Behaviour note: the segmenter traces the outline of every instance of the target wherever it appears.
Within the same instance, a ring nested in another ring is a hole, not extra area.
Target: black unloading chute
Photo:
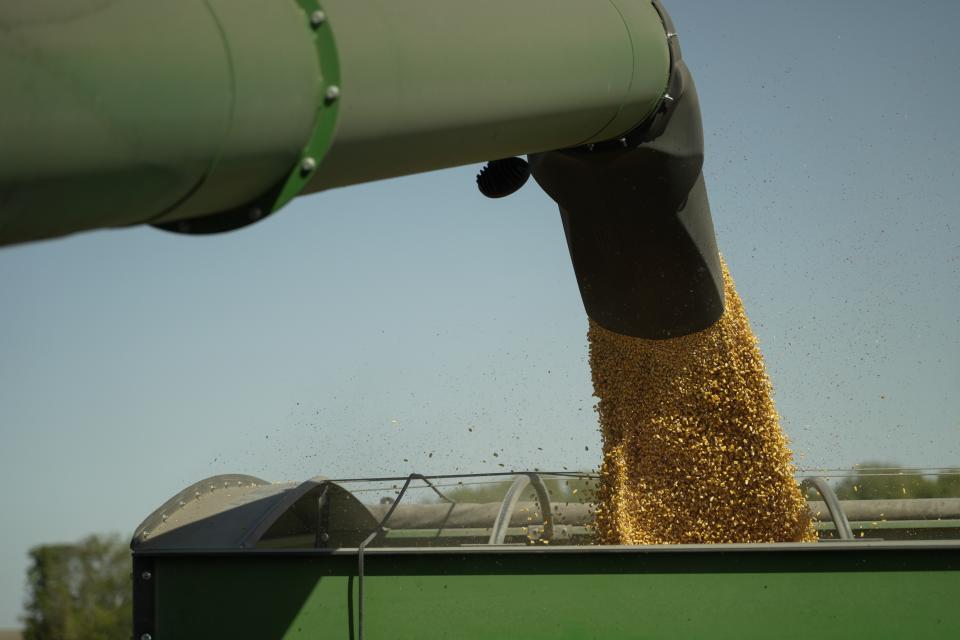
[[[559,205],[572,261],[586,311],[593,320],[609,330],[636,337],[660,339],[693,333],[710,327],[724,311],[723,281],[711,215],[703,178],[703,136],[699,100],[689,71],[681,58],[679,46],[668,17],[661,11],[670,41],[672,67],[668,90],[656,114],[622,138],[607,143],[530,155],[529,159],[532,176]]]

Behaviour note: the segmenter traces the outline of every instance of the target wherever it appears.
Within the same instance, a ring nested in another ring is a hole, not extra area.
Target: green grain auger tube
[[[0,246],[49,238],[91,229],[147,224],[175,233],[202,234],[230,231],[264,219],[298,195],[380,179],[490,160],[477,179],[482,192],[494,198],[510,194],[532,175],[559,207],[586,312],[605,328],[636,337],[663,338],[706,329],[723,313],[723,288],[713,228],[702,177],[703,143],[698,100],[671,22],[659,3],[646,0],[510,0],[462,1],[313,0],[11,0],[0,4],[0,74],[4,87],[0,133],[5,149],[0,164]]]

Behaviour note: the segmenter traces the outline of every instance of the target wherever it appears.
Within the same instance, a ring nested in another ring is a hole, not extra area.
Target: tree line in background
[[[853,473],[844,477],[833,487],[840,500],[910,499],[960,497],[960,469],[949,469],[933,474],[923,474],[922,470],[909,469],[891,463],[867,462],[854,467]],[[512,483],[511,480],[465,482],[442,490],[446,497],[454,502],[480,503],[501,501]],[[592,502],[597,480],[587,477],[572,477],[568,479],[558,478],[544,479],[552,503],[575,502]],[[532,501],[536,499],[532,488],[527,487],[522,499]],[[812,488],[806,497],[815,500],[821,499]]]
[[[35,547],[29,551],[30,565],[27,572],[27,589],[24,620],[24,640],[128,640],[132,632],[131,558],[128,543],[117,535],[92,535],[75,544],[49,544]]]
[[[960,469],[943,470],[936,474],[923,474],[921,470],[913,470],[889,463],[877,462],[869,462],[854,466],[855,473],[842,479],[834,488],[839,500],[915,499],[932,498],[960,498]],[[807,496],[813,499],[820,499],[814,496]]]
[[[24,621],[24,640],[129,640],[132,630],[131,579],[131,556],[126,540],[117,535],[91,535],[78,543],[40,545],[30,550]],[[865,463],[837,484],[836,491],[841,500],[853,500],[960,497],[960,469],[934,475],[925,475],[890,464]],[[501,501],[510,485],[510,481],[497,481],[441,488],[446,497],[452,501],[477,503]],[[551,479],[545,480],[552,502],[586,502],[592,500],[596,480],[585,478]],[[523,499],[536,499],[529,487]]]
[[[439,486],[440,490],[447,499],[454,502],[475,503],[502,502],[513,481],[511,478],[506,480],[487,480],[477,479],[459,482],[454,486]],[[552,503],[571,503],[592,502],[597,483],[595,478],[572,476],[568,478],[544,478],[543,481]],[[534,489],[529,484],[520,499],[526,501],[533,501],[537,498]]]

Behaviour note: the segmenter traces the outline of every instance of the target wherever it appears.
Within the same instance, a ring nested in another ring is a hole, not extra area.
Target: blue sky
[[[20,609],[27,548],[37,543],[73,540],[92,531],[131,531],[152,509],[185,485],[218,472],[245,472],[273,480],[328,476],[497,470],[491,453],[509,467],[593,468],[600,452],[586,358],[585,321],[555,205],[532,183],[506,201],[485,201],[474,188],[474,166],[312,195],[250,229],[217,237],[185,238],[149,229],[106,231],[0,250],[0,512],[4,513],[5,543],[0,551],[0,627],[14,625]],[[707,143],[706,175],[718,236],[766,356],[780,410],[803,467],[840,467],[875,458],[926,467],[960,465],[960,232],[958,163],[960,82],[960,5],[952,2],[723,2],[672,0],[668,3],[701,95]]]

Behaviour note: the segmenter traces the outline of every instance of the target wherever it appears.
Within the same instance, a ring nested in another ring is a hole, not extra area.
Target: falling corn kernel
[[[603,443],[603,456],[595,527],[600,543],[627,544],[772,542],[816,540],[816,534],[805,500],[794,479],[795,467],[772,400],[772,390],[757,344],[727,268],[723,266],[727,310],[713,327],[692,335],[665,340],[631,338],[608,331],[591,321],[589,330],[590,360]]]

